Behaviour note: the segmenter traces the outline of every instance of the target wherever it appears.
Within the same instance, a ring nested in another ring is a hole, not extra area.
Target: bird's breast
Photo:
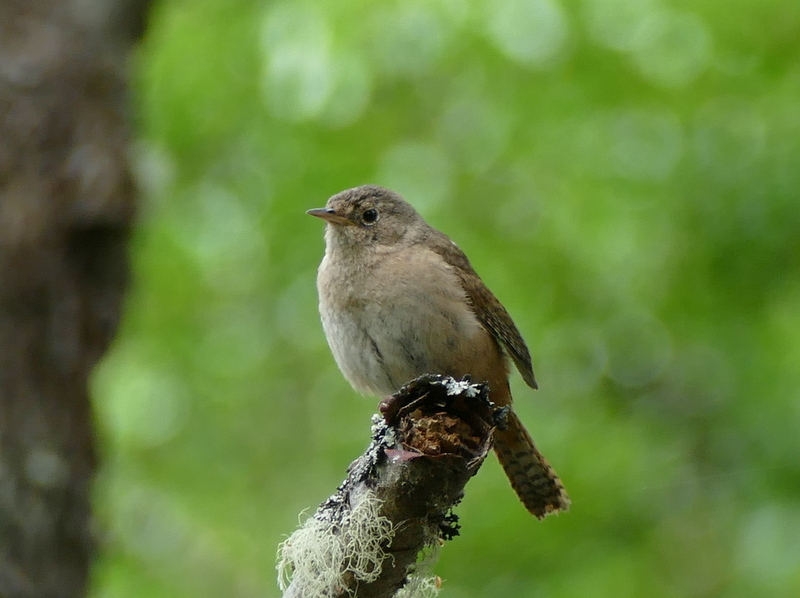
[[[318,278],[321,318],[327,339],[338,366],[351,384],[362,392],[384,395],[393,394],[404,384],[417,376],[428,373],[461,376],[468,373],[479,379],[485,379],[481,364],[495,361],[499,350],[472,311],[457,276],[440,257],[430,252],[421,250],[401,252],[376,259],[349,263],[327,253],[320,268]]]

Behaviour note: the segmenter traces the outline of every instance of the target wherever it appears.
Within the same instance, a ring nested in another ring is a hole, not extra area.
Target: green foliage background
[[[365,445],[376,399],[357,396],[339,374],[325,343],[316,310],[315,269],[323,253],[322,224],[303,213],[342,189],[371,181],[399,190],[435,225],[456,240],[512,314],[530,345],[542,390],[533,394],[515,377],[516,405],[542,449],[560,473],[574,501],[571,513],[539,523],[522,510],[493,458],[470,484],[461,508],[462,536],[445,546],[437,568],[447,597],[783,597],[800,595],[800,48],[800,7],[795,0],[442,0],[290,2],[166,0],[157,5],[135,66],[136,166],[145,198],[134,246],[135,277],[122,332],[93,381],[105,465],[95,491],[104,552],[94,571],[94,597],[278,596],[273,562],[278,543],[297,526],[298,514],[327,498]]]

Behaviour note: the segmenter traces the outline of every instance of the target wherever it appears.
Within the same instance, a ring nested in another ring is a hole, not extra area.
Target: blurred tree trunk
[[[133,216],[135,195],[127,163],[127,58],[141,32],[146,2],[139,0],[1,0],[0,5],[0,597],[82,597],[94,548],[90,504],[91,481],[97,460],[87,382],[91,369],[106,349],[116,329],[128,275],[127,240]]]

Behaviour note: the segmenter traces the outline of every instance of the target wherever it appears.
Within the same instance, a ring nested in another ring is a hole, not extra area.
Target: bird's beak
[[[332,224],[347,225],[353,225],[354,223],[350,220],[337,214],[336,211],[330,208],[318,208],[307,210],[307,214],[320,218]]]

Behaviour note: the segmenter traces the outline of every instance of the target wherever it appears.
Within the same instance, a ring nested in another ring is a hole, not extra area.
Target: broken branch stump
[[[466,483],[476,473],[491,447],[492,432],[506,413],[489,402],[487,385],[441,376],[426,375],[414,380],[381,404],[382,415],[373,415],[372,440],[366,451],[349,467],[347,479],[304,525],[282,544],[279,553],[279,582],[285,598],[398,598],[415,595],[436,585],[439,579],[426,575],[443,541],[458,535],[459,524],[451,509],[461,500]]]

